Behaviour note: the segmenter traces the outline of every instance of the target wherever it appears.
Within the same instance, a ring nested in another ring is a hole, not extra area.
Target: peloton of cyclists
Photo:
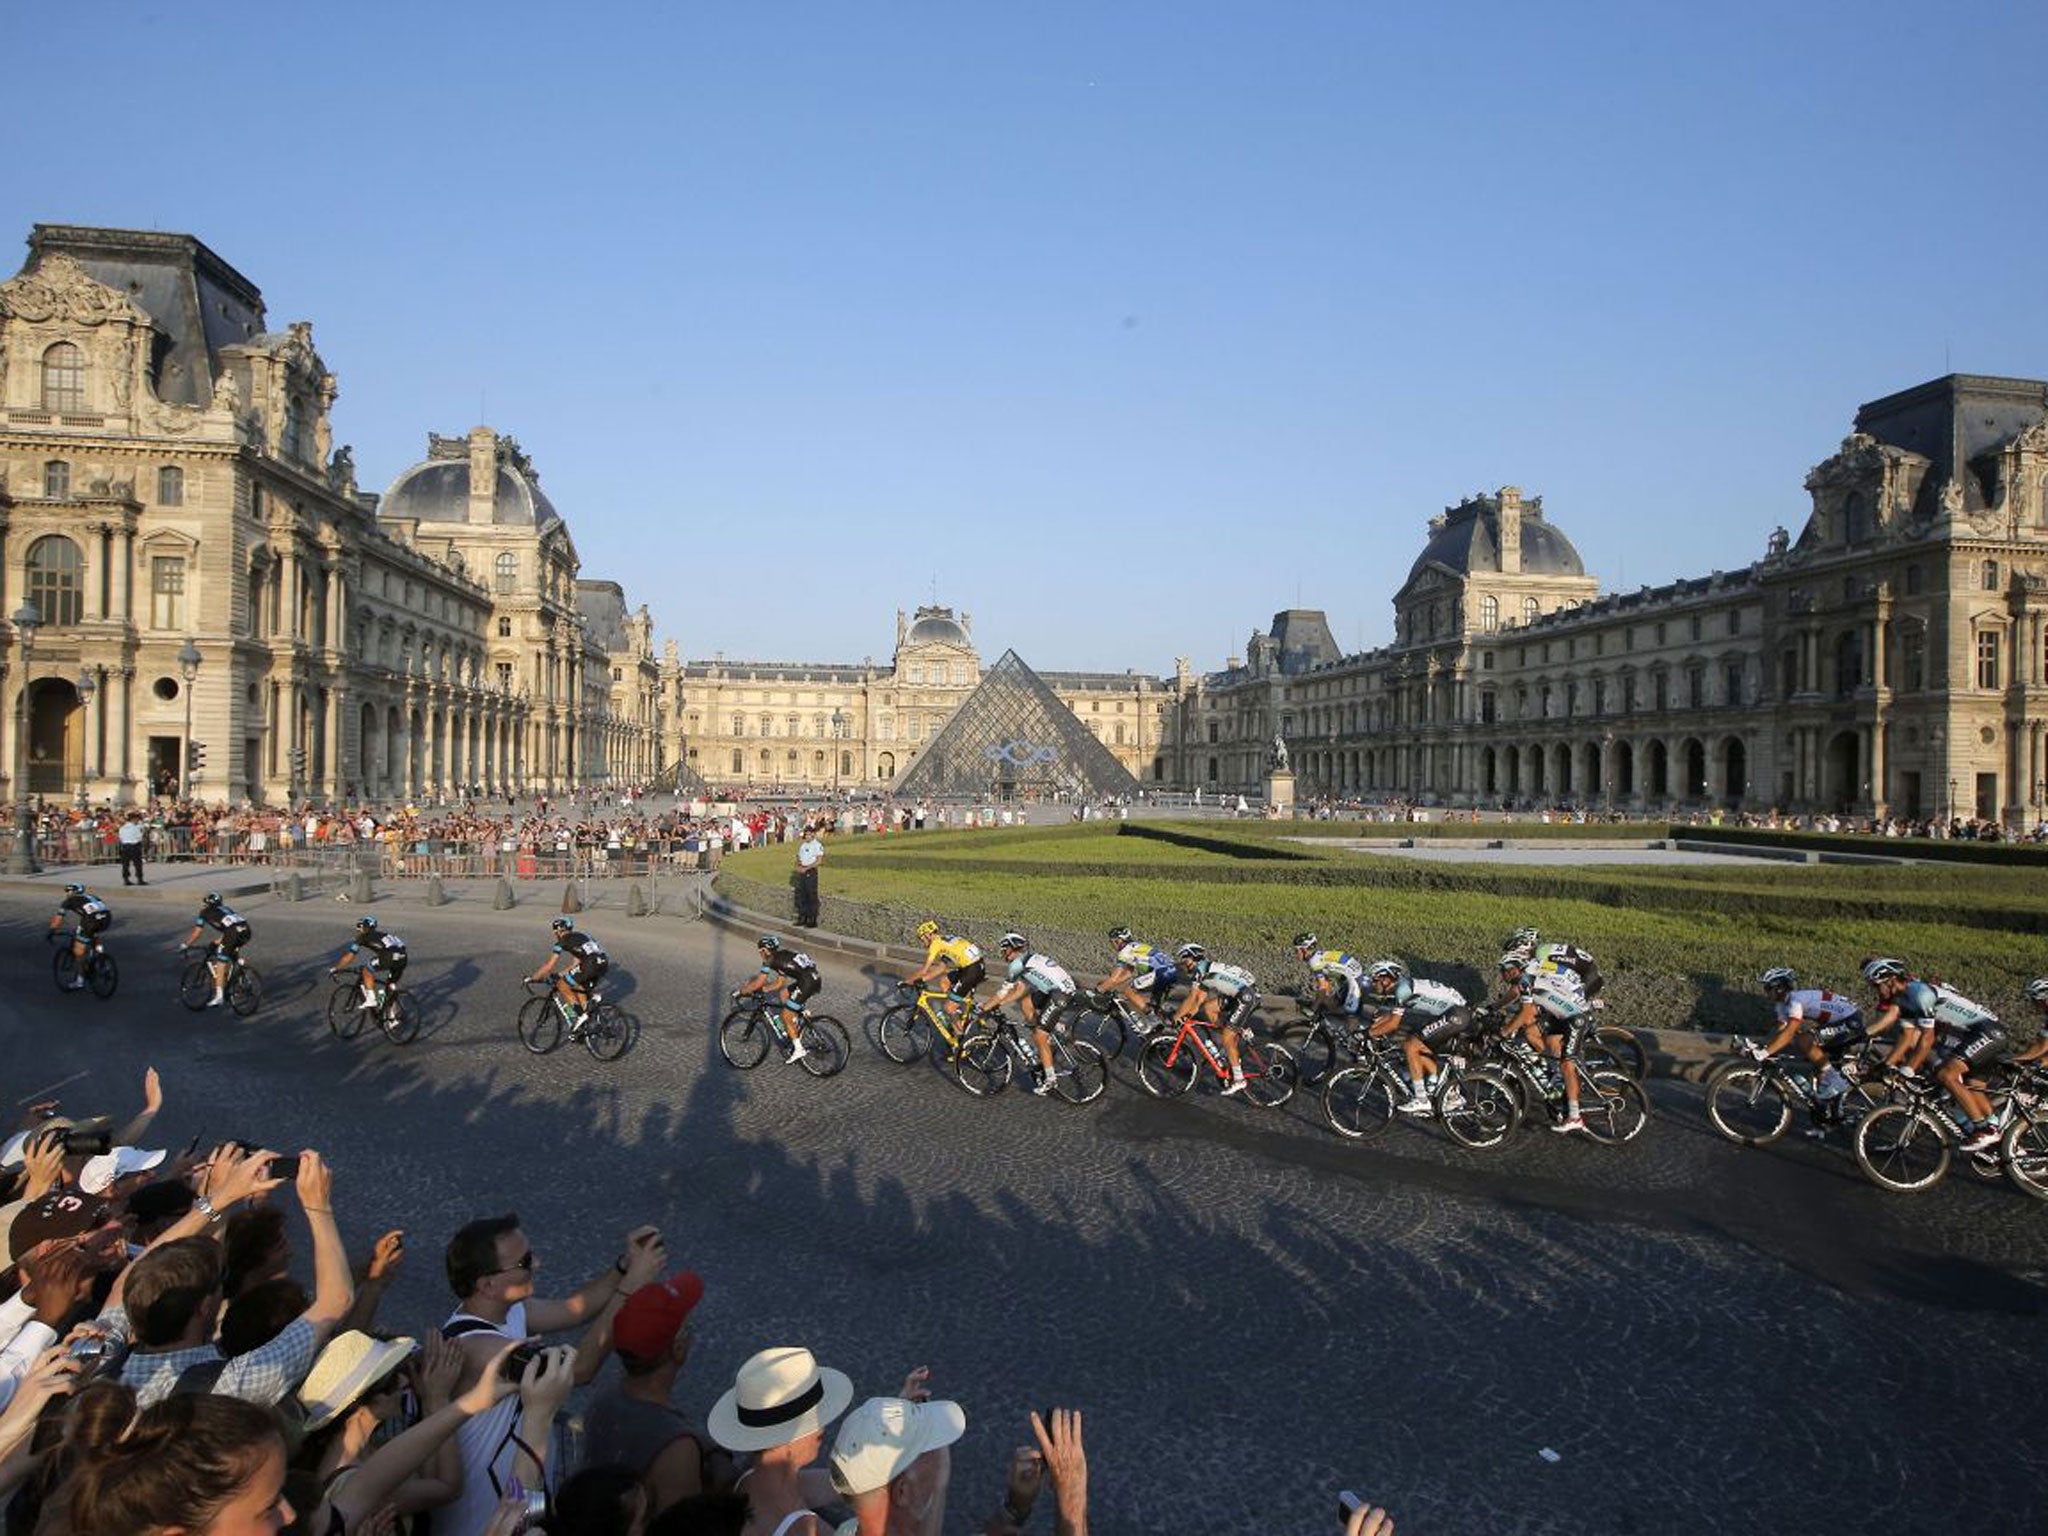
[[[1431,1097],[1438,1087],[1441,1069],[1436,1051],[1475,1032],[1477,1024],[1463,995],[1446,984],[1414,977],[1400,961],[1389,958],[1374,962],[1367,971],[1371,1002],[1380,1010],[1368,1032],[1376,1037],[1406,1028],[1402,1047],[1410,1082],[1409,1100],[1396,1107],[1403,1113],[1425,1117],[1433,1113]]]
[[[1053,1092],[1058,1075],[1051,1046],[1050,1030],[1058,1026],[1065,1013],[1079,1000],[1073,976],[1053,958],[1031,950],[1027,938],[1015,931],[1004,934],[999,945],[1007,965],[1007,979],[988,1004],[992,1011],[1015,999],[1030,1027],[1041,1075],[1032,1092],[1041,1098]]]
[[[247,919],[226,904],[217,892],[209,892],[204,896],[202,906],[183,944],[186,949],[196,945],[207,928],[213,928],[215,936],[210,945],[207,958],[214,983],[214,990],[207,1007],[219,1007],[224,1001],[226,984],[234,957],[251,939],[253,931]]]
[[[943,979],[947,986],[939,1004],[949,1020],[957,1026],[962,1014],[986,976],[984,958],[979,946],[966,938],[944,933],[937,921],[928,919],[919,924],[916,930],[917,940],[927,946],[926,960],[902,979],[907,984],[929,984]]]
[[[756,942],[761,959],[760,972],[732,994],[734,1000],[751,993],[766,993],[780,1012],[789,1047],[783,1056],[785,1064],[800,1061],[810,1054],[800,1038],[804,1003],[819,992],[823,982],[811,957],[805,952],[785,946],[776,934],[762,934]]]
[[[359,1010],[378,1010],[401,978],[408,962],[407,947],[402,937],[382,928],[375,914],[365,914],[357,921],[354,939],[336,960],[329,974],[353,967],[359,969],[361,999],[357,1005]]]
[[[1128,927],[1120,925],[1109,931],[1109,939],[1114,949],[1114,967],[1098,986],[1100,991],[1121,996],[1140,1020],[1164,1019],[1168,1012],[1168,993],[1179,976],[1173,954],[1166,946],[1136,941]]]
[[[1843,1099],[1852,1085],[1836,1063],[1840,1055],[1862,1044],[1868,1035],[1860,1010],[1854,999],[1824,988],[1799,988],[1797,975],[1790,967],[1774,966],[1763,972],[1758,981],[1773,1007],[1778,1030],[1764,1048],[1769,1057],[1797,1046],[1816,1071],[1814,1120],[1818,1126],[1839,1125],[1843,1117]]]
[[[568,917],[558,916],[552,920],[553,948],[544,966],[527,979],[534,984],[554,976],[556,994],[563,1004],[569,1020],[571,1039],[579,1037],[585,1026],[585,1013],[594,989],[608,970],[609,958],[602,946],[593,938],[577,930]]]
[[[1914,976],[1904,962],[1886,956],[1867,960],[1862,972],[1878,997],[1879,1011],[1871,1029],[1875,1035],[1896,1024],[1902,1036],[1885,1063],[1912,1076],[1932,1057],[1935,1075],[1960,1111],[1968,1131],[1959,1149],[1970,1154],[1985,1150],[1998,1142],[2002,1131],[1992,1121],[1992,1107],[1987,1095],[1967,1081],[1971,1068],[2000,1059],[2007,1041],[2006,1030],[1995,1014],[1950,988]]]
[[[90,893],[82,883],[66,884],[64,899],[50,920],[49,931],[55,934],[68,920],[74,925],[70,946],[75,964],[73,977],[65,990],[81,990],[86,984],[83,976],[87,954],[94,940],[110,925],[112,913],[107,903]]]
[[[1189,942],[1176,951],[1176,963],[1182,977],[1192,985],[1174,1016],[1177,1025],[1197,1016],[1218,1030],[1229,1068],[1229,1080],[1220,1092],[1223,1097],[1245,1092],[1247,1085],[1241,1058],[1241,1026],[1259,1003],[1255,976],[1243,968],[1212,960],[1203,946]]]
[[[1544,943],[1537,927],[1524,927],[1515,931],[1504,947],[1505,951],[1523,951],[1537,966],[1570,972],[1577,976],[1586,1000],[1591,1003],[1598,999],[1604,984],[1604,977],[1591,953],[1569,942],[1556,941]]]
[[[1590,1022],[1590,1007],[1579,973],[1573,969],[1537,964],[1526,949],[1514,948],[1501,955],[1498,966],[1505,989],[1503,1002],[1506,1019],[1501,1031],[1505,1039],[1519,1034],[1529,1046],[1545,1050],[1560,1063],[1566,1098],[1566,1115],[1550,1129],[1565,1133],[1585,1131],[1580,1105],[1580,1074],[1577,1060],[1584,1033]]]

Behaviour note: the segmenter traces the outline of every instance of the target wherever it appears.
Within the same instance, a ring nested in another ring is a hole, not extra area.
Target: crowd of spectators
[[[1478,825],[1503,822],[1661,828],[1677,825],[1846,834],[1892,839],[1907,838],[1993,842],[2048,842],[2048,818],[2007,823],[1987,819],[1885,816],[1878,818],[1831,812],[1740,811],[1717,807],[1680,807],[1657,810],[1616,810],[1564,803],[1505,802],[1493,807],[1442,807],[1408,799],[1362,799],[1317,797],[1300,801],[1295,814],[1315,821],[1352,820],[1377,824],[1432,823]]]
[[[1061,1536],[1087,1531],[1088,1475],[1080,1413],[1057,1408],[1028,1417],[1002,1486],[956,1488],[949,1449],[967,1430],[967,1409],[932,1397],[923,1366],[875,1396],[796,1346],[761,1348],[727,1385],[688,1383],[693,1317],[708,1282],[672,1265],[661,1233],[646,1225],[627,1233],[615,1255],[546,1255],[513,1213],[471,1219],[439,1244],[451,1310],[394,1327],[383,1315],[386,1292],[408,1258],[407,1233],[383,1230],[351,1264],[342,1222],[376,1233],[374,1195],[355,1195],[315,1149],[281,1152],[232,1140],[175,1154],[149,1145],[165,1094],[152,1069],[139,1112],[116,1130],[39,1103],[0,1148],[0,1239],[10,1263],[0,1281],[0,1484],[9,1536],[238,1536],[285,1531],[330,1536],[428,1529],[436,1536],[689,1536],[930,1536],[966,1530],[1013,1536],[1045,1501]],[[552,1296],[543,1278],[560,1269],[589,1278]]]

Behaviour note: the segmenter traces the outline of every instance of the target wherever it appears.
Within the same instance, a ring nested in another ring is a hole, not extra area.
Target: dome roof
[[[902,643],[909,646],[943,643],[966,647],[972,644],[963,626],[955,619],[950,609],[942,607],[920,607]]]
[[[1413,580],[1432,563],[1462,574],[1500,571],[1499,528],[1500,501],[1495,496],[1478,496],[1446,512],[1442,518],[1433,520],[1431,538],[1412,566],[1407,580]],[[1526,574],[1584,577],[1586,571],[1574,546],[1564,534],[1542,517],[1540,497],[1521,501],[1521,571]]]
[[[466,523],[469,519],[471,467],[467,440],[430,436],[430,457],[400,473],[382,497],[378,510],[380,517],[415,519],[427,523]],[[495,482],[492,491],[492,523],[503,526],[538,527],[560,520],[559,514],[539,486],[529,464],[510,439],[499,438],[494,452]]]

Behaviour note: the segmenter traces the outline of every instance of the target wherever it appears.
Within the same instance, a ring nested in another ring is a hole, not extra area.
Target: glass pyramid
[[[679,758],[658,773],[654,780],[655,789],[662,792],[674,792],[694,797],[705,796],[708,792],[708,785],[701,775],[683,759]]]
[[[940,732],[892,788],[896,796],[1015,798],[1021,794],[1062,792],[1090,799],[1137,792],[1137,781],[1012,649],[991,666]]]

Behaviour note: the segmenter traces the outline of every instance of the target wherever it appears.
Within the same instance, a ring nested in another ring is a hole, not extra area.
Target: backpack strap
[[[171,1395],[207,1395],[214,1392],[228,1362],[224,1357],[196,1362],[181,1372],[171,1388]]]

